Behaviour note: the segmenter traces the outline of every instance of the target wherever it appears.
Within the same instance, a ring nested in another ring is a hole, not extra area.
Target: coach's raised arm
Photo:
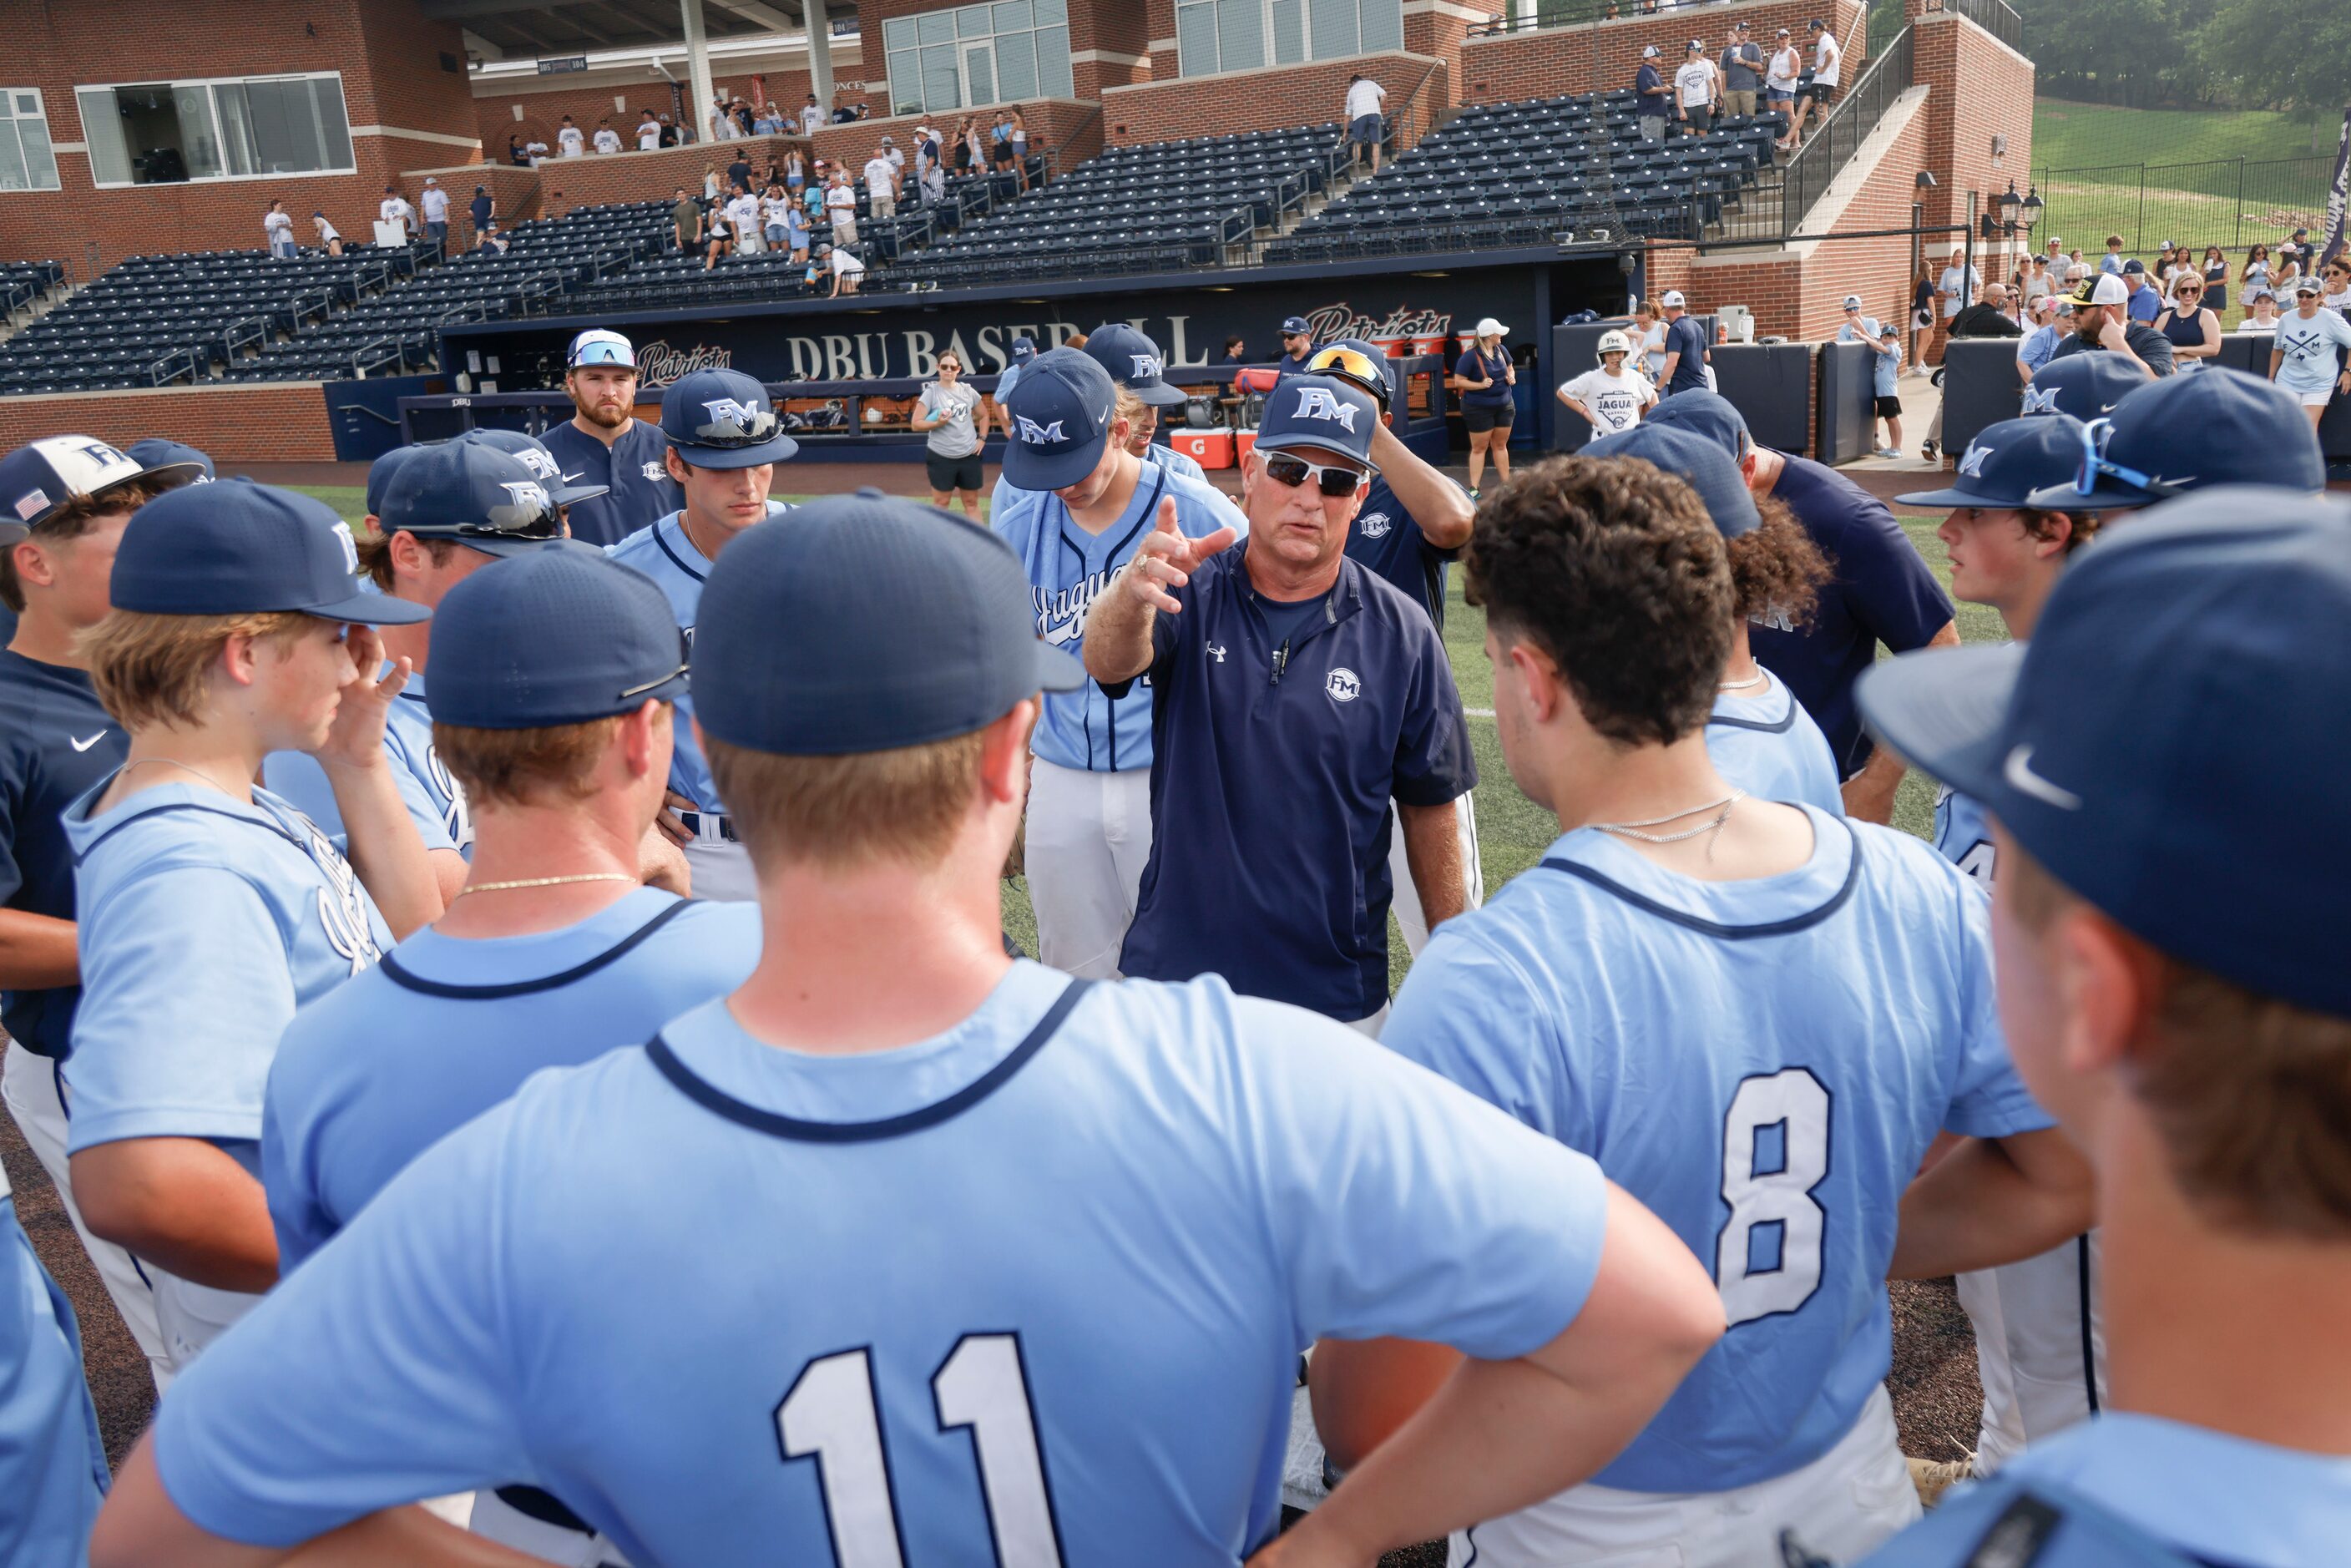
[[[1179,613],[1183,607],[1166,590],[1184,586],[1202,561],[1229,547],[1239,537],[1230,527],[1201,538],[1187,538],[1178,531],[1175,500],[1162,500],[1154,531],[1144,539],[1131,566],[1114,580],[1113,591],[1090,616],[1081,651],[1087,673],[1107,685],[1126,685],[1146,670],[1154,656],[1154,628],[1158,612]]]

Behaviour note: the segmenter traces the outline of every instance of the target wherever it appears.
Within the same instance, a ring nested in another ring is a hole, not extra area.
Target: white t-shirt
[[[544,158],[549,151],[549,145],[544,141],[534,139],[525,144],[526,155],[535,160]]]
[[[1955,317],[1969,301],[1980,286],[1980,275],[1978,269],[1946,267],[1938,279],[1938,288],[1947,296],[1942,302],[1942,314],[1947,319]]]
[[[852,220],[855,213],[856,193],[846,184],[837,184],[827,188],[824,195],[823,204],[831,222],[837,225]]]
[[[884,157],[872,158],[864,167],[863,174],[869,195],[887,197],[893,190],[894,166]]]
[[[1792,93],[1795,89],[1802,68],[1802,56],[1792,44],[1771,56],[1766,73],[1766,88],[1768,91]]]
[[[265,215],[265,232],[266,242],[270,247],[293,243],[292,219],[288,214],[272,211]]]
[[[833,274],[861,278],[866,269],[864,264],[845,247],[836,246],[830,252],[829,266]]]
[[[622,151],[623,144],[620,134],[609,127],[600,127],[594,137],[594,144],[599,153],[616,153]]]
[[[1815,47],[1815,54],[1813,81],[1815,86],[1834,86],[1839,84],[1842,60],[1841,50],[1831,34],[1824,30]]]
[[[2314,393],[2332,390],[2342,370],[2335,350],[2351,347],[2351,323],[2337,312],[2323,308],[2306,321],[2298,313],[2283,318],[2276,326],[2276,350],[2284,355],[2276,379],[2280,386],[2298,393]]]
[[[901,149],[892,146],[883,155],[894,172],[903,172],[906,156]]]
[[[577,126],[565,126],[559,130],[557,140],[563,157],[576,157],[583,154],[585,139]]]
[[[759,204],[756,198],[745,193],[733,197],[726,204],[725,214],[730,226],[738,236],[758,232],[760,217]]]
[[[791,204],[789,197],[779,195],[759,198],[759,206],[763,222],[769,226],[780,227],[786,225],[787,214],[791,209]]]
[[[423,192],[421,199],[424,220],[431,223],[442,223],[447,220],[448,197],[445,192],[437,186],[430,186]]]
[[[1702,57],[1689,60],[1677,69],[1674,78],[1680,104],[1686,110],[1706,107],[1712,100],[1715,68],[1711,62]]]
[[[805,134],[812,135],[827,121],[823,110],[818,106],[811,104],[803,107],[800,112],[800,122]]]
[[[322,246],[340,238],[340,233],[330,222],[322,215],[314,215],[313,221],[314,228],[318,231],[319,242]]]
[[[639,124],[636,133],[637,143],[641,151],[657,150],[660,143],[660,127],[657,121],[649,121]]]
[[[1350,84],[1345,96],[1345,116],[1350,122],[1365,117],[1381,115],[1385,96],[1384,88],[1375,80],[1365,78]]]
[[[380,205],[380,218],[386,223],[397,222],[405,224],[413,223],[414,212],[405,199],[397,195],[387,196]]]
[[[1590,411],[1594,435],[1607,435],[1631,429],[1638,421],[1643,409],[1659,401],[1654,386],[1645,378],[1626,369],[1613,376],[1604,369],[1592,369],[1563,384],[1560,390]]]

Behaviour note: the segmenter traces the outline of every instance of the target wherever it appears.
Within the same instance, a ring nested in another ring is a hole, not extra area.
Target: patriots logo
[[[758,411],[751,405],[732,398],[724,398],[705,401],[704,406],[713,421],[733,423],[740,429],[747,429],[758,417]]]
[[[1163,372],[1163,362],[1159,356],[1137,353],[1131,355],[1133,367],[1132,377],[1135,380],[1158,380]]]
[[[1964,476],[1981,477],[1983,466],[1993,449],[1979,444],[1971,444],[1958,465],[1958,474]]]
[[[507,491],[515,506],[540,511],[550,509],[552,505],[544,488],[535,481],[502,482],[501,488]]]
[[[1301,389],[1298,403],[1293,412],[1293,418],[1336,422],[1351,434],[1354,432],[1355,406],[1341,402],[1325,390],[1319,388]]]
[[[1040,445],[1059,443],[1067,439],[1063,431],[1063,422],[1059,420],[1041,425],[1027,416],[1016,416],[1019,429],[1020,438],[1024,444]]]
[[[1358,520],[1358,526],[1364,538],[1374,539],[1384,538],[1391,531],[1393,525],[1385,511],[1373,511],[1361,516]]]
[[[2036,389],[2027,385],[2022,393],[2022,415],[2029,415],[2061,413],[2056,388]]]

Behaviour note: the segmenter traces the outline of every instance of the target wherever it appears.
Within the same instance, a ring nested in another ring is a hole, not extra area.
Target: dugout
[[[1813,388],[1813,347],[1796,343],[1710,343],[1709,361],[1719,393],[1740,409],[1756,443],[1792,454],[1809,455],[1813,444],[1809,420]],[[1552,377],[1540,391],[1553,418],[1549,451],[1577,452],[1593,438],[1590,425],[1556,401],[1556,386],[1598,365],[1597,341],[1607,330],[1630,329],[1624,318],[1552,329]],[[1702,331],[1711,340],[1717,324],[1711,315],[1693,315]]]

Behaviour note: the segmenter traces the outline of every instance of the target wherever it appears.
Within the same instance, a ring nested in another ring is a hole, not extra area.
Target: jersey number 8
[[[998,1568],[1058,1568],[1061,1561],[1058,1533],[1017,1334],[1008,1333],[965,1334],[930,1380],[940,1431],[970,1429]],[[862,1347],[820,1357],[806,1364],[775,1412],[781,1449],[787,1461],[814,1457],[837,1568],[904,1568],[904,1559],[869,1354]]]
[[[1716,1274],[1718,1287],[1729,1326],[1800,1309],[1818,1289],[1822,1275],[1826,1213],[1811,1195],[1830,1171],[1830,1093],[1808,1069],[1792,1068],[1744,1080],[1731,1100],[1725,1120],[1721,1197],[1731,1212],[1718,1239]]]

